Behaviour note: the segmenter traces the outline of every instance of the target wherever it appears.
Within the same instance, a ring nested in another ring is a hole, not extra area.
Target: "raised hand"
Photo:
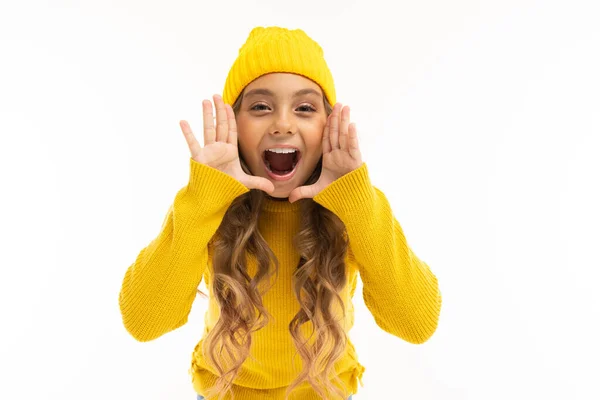
[[[298,187],[291,191],[288,199],[292,203],[303,198],[313,198],[335,180],[352,171],[358,168],[363,164],[359,148],[356,127],[354,123],[349,124],[350,116],[350,109],[348,106],[342,107],[340,103],[336,103],[331,114],[329,116],[324,129],[322,142],[323,152],[322,172],[318,181],[311,185]]]
[[[203,100],[204,147],[200,146],[194,135],[188,122],[184,120],[180,120],[180,126],[188,144],[193,160],[219,170],[238,180],[249,189],[259,189],[270,194],[275,190],[274,184],[266,178],[246,174],[242,169],[238,153],[237,136],[237,129],[235,115],[230,105],[224,103],[222,97],[218,95],[213,95],[216,112],[217,125],[215,130],[213,119],[213,106],[210,100]]]

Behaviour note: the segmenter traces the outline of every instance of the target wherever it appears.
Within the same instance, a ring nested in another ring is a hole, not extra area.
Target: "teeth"
[[[296,149],[290,148],[274,148],[272,149],[267,149],[267,151],[269,151],[277,153],[292,153],[297,151]]]

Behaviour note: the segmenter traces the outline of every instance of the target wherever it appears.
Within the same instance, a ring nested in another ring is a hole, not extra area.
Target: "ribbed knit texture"
[[[345,329],[349,331],[355,321],[352,300],[359,275],[363,283],[363,297],[378,326],[387,332],[411,343],[420,344],[428,340],[436,330],[442,301],[437,279],[427,264],[419,259],[410,248],[384,194],[370,183],[366,164],[339,178],[312,199],[335,213],[347,227],[350,244],[346,260],[348,271],[348,284],[341,295],[345,302],[347,313]],[[190,158],[190,182],[177,193],[157,237],[141,250],[135,261],[126,271],[119,297],[119,303],[125,329],[138,341],[151,341],[185,324],[197,293],[197,289],[203,277],[210,292],[211,284],[211,247],[207,245],[219,226],[227,209],[235,198],[249,190],[239,182],[223,172],[196,162]],[[300,307],[292,293],[292,276],[300,257],[292,245],[292,238],[299,229],[299,202],[266,200],[258,227],[280,262],[279,278],[262,300],[275,321],[253,335],[251,352],[256,361],[247,359],[234,383],[235,400],[284,399],[286,388],[301,370],[301,363],[288,330],[288,324]],[[190,373],[194,389],[201,394],[216,381],[215,371],[210,368],[202,354],[202,342],[218,317],[218,304],[210,297],[205,317],[205,331],[192,353]],[[360,364],[353,344],[350,340],[345,353],[335,366],[348,394],[356,394],[366,367]],[[320,400],[319,396],[305,382],[290,396],[290,400]],[[254,258],[249,257],[249,270],[255,270]]]
[[[333,77],[324,58],[324,54],[321,46],[300,29],[291,30],[286,28],[272,26],[274,27],[257,27],[252,29],[246,41],[243,45],[227,76],[222,96],[225,103],[232,105],[245,87],[255,79],[267,73],[280,72],[295,73],[306,77],[319,84],[330,104],[334,105],[336,101],[336,95]]]

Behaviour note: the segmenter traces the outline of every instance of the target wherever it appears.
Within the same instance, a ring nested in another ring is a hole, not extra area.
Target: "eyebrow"
[[[254,95],[265,95],[275,97],[275,93],[270,90],[265,88],[256,88],[258,89],[253,89],[245,93],[244,97],[248,97]],[[318,96],[322,96],[319,92],[311,88],[307,88],[296,91],[293,95],[293,98],[307,94],[313,94]]]

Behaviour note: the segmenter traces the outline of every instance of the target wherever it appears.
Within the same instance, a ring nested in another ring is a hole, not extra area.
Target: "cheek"
[[[248,123],[237,124],[237,134],[239,146],[246,150],[250,151],[257,148],[260,141],[260,135],[257,130],[257,127],[252,124]]]
[[[245,119],[237,122],[237,132],[238,141],[243,148],[249,150],[253,148],[255,149],[258,148],[261,138],[262,127],[257,123],[256,123]]]
[[[247,136],[240,132],[238,132],[238,149],[241,157],[248,163],[253,163],[254,158],[255,160],[256,146],[252,142],[252,138]]]
[[[306,137],[305,142],[307,146],[307,148],[311,149],[312,152],[315,153],[315,157],[319,157],[322,150],[322,137],[323,139],[322,131],[318,132]]]
[[[312,147],[319,147],[322,140],[323,131],[325,124],[324,120],[323,123],[319,123],[312,121],[305,123],[300,129],[303,133],[304,139],[307,145],[309,145]]]

